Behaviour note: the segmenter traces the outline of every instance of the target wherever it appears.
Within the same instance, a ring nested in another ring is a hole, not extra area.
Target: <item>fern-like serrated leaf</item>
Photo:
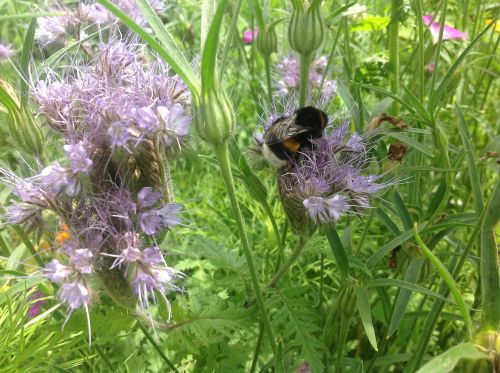
[[[275,295],[268,300],[268,307],[278,312],[272,316],[273,329],[281,329],[290,342],[300,347],[300,360],[294,362],[297,366],[305,361],[307,362],[313,372],[323,372],[324,366],[321,360],[323,347],[321,340],[317,337],[320,331],[319,324],[319,318],[314,307],[308,299],[306,293],[311,289],[305,288],[290,288],[283,291],[276,290]]]

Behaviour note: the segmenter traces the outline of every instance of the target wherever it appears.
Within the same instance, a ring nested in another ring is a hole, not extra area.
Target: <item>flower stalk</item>
[[[391,0],[391,20],[389,34],[389,61],[391,68],[391,91],[394,95],[398,95],[399,91],[399,72],[400,68],[399,57],[399,24],[398,15],[400,7],[399,0]],[[400,106],[398,102],[394,101],[392,106],[394,115],[399,115]]]
[[[268,336],[269,342],[274,354],[276,354],[276,345],[270,322],[264,303],[260,286],[254,264],[247,234],[245,228],[241,211],[236,194],[235,186],[230,164],[228,148],[227,143],[222,143],[214,148],[219,165],[227,190],[241,240],[245,257],[249,271],[256,299],[259,309],[264,327]]]

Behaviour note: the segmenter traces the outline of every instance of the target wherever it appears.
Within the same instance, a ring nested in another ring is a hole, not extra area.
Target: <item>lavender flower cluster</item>
[[[171,202],[172,196],[162,159],[168,149],[177,149],[188,132],[191,121],[190,110],[190,95],[180,78],[169,74],[169,68],[158,59],[152,66],[143,62],[148,58],[144,46],[111,39],[107,45],[102,45],[96,59],[88,66],[75,68],[60,79],[53,71],[47,71],[47,78],[38,82],[34,87],[32,94],[48,124],[63,137],[67,162],[54,163],[46,167],[37,175],[23,179],[6,170],[0,170],[1,178],[13,186],[13,194],[19,198],[7,210],[3,217],[9,224],[23,224],[26,229],[44,229],[54,216],[69,229],[69,237],[58,250],[58,257],[48,264],[43,273],[51,280],[60,285],[59,299],[69,307],[69,316],[75,309],[83,307],[87,310],[93,294],[87,279],[92,274],[99,276],[109,294],[116,299],[129,291],[143,309],[148,307],[150,298],[163,297],[167,305],[166,291],[179,289],[173,281],[183,275],[167,265],[157,243],[157,238],[165,231],[180,223],[181,205]],[[136,305],[128,299],[123,302]]]
[[[300,76],[300,64],[297,58],[293,57],[286,57],[277,65],[281,79],[278,82],[278,96],[286,96],[298,91],[299,90]],[[327,79],[325,75],[326,74],[327,60],[326,56],[322,56],[312,62],[309,73],[309,83],[313,89],[321,90],[318,94],[326,100],[333,98],[336,92],[336,81]]]
[[[370,160],[370,143],[376,134],[375,132],[360,134],[349,134],[347,121],[338,127],[327,127],[326,132],[321,138],[311,140],[312,148],[305,148],[289,161],[288,166],[278,170],[278,187],[283,206],[288,216],[295,232],[300,234],[310,232],[318,225],[338,222],[343,215],[350,213],[359,213],[370,207],[370,200],[376,192],[393,184],[395,181],[379,182],[385,176],[367,173],[367,166]],[[274,114],[254,133],[254,141],[258,147],[262,145],[262,132],[269,128],[279,115]],[[285,116],[289,115],[293,110],[285,108]]]
[[[77,6],[72,8],[66,7],[53,7],[48,9],[48,11],[58,15],[47,17],[43,17],[39,18],[35,36],[36,39],[41,46],[47,46],[53,44],[63,44],[66,38],[70,35],[76,36],[81,39],[86,36],[83,29],[82,25],[95,26],[99,27],[109,25],[117,21],[116,17],[106,9],[103,5],[88,1],[84,2],[79,2]],[[142,27],[147,23],[134,0],[112,0],[110,1]],[[150,0],[149,3],[156,13],[161,14],[166,10],[163,0]],[[79,35],[75,35],[78,31]]]

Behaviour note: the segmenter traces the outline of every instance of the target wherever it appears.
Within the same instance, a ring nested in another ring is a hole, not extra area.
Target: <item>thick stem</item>
[[[399,0],[391,0],[391,20],[389,34],[389,61],[391,68],[391,92],[397,96],[399,92],[399,23],[398,18],[399,4]],[[398,102],[395,101],[392,106],[394,115],[399,115],[399,111],[400,107]]]
[[[309,69],[311,61],[311,54],[300,54],[300,86],[299,107],[305,107],[308,97],[309,81]]]
[[[424,32],[422,16],[422,0],[414,0],[415,7],[417,20],[418,32],[418,58],[419,64],[418,68],[419,86],[419,97],[421,102],[424,103],[425,91],[425,81],[424,66],[425,62],[424,39]]]
[[[443,36],[444,28],[447,10],[447,0],[444,0],[443,5],[443,9],[440,20],[440,28],[434,63],[434,71],[432,74],[430,92],[431,96],[434,92],[434,88],[439,65],[441,46],[442,48]],[[434,112],[431,112],[431,114],[434,118]],[[432,100],[429,100],[429,106],[430,104]],[[435,109],[430,107],[428,108],[433,110]]]
[[[486,208],[485,217],[481,228],[480,243],[480,260],[483,312],[481,326],[481,330],[497,330],[500,319],[500,293],[498,263],[498,255],[495,237],[495,228],[499,222],[500,198],[500,179],[498,179],[491,197],[490,202]]]
[[[271,62],[269,53],[264,56],[265,69],[266,71],[266,81],[267,85],[268,95],[269,104],[272,104],[273,100],[272,91],[271,70],[271,65],[270,67]]]
[[[276,286],[276,285],[281,279],[295,261],[298,257],[304,248],[307,241],[307,238],[300,236],[298,241],[294,250],[282,265],[273,277],[266,287],[271,288]]]
[[[270,344],[274,354],[276,354],[276,345],[270,322],[264,303],[256,271],[254,265],[249,243],[237,197],[229,159],[228,145],[224,143],[215,147],[215,151],[219,165],[228,193],[231,205],[236,222],[251,279],[252,284],[263,324],[269,339]]]

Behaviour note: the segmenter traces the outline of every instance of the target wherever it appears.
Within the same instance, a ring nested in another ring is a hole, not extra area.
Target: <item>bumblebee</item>
[[[322,110],[309,106],[298,109],[290,116],[281,117],[274,121],[268,129],[264,132],[263,137],[262,153],[265,159],[273,166],[277,168],[285,167],[292,158],[305,147],[310,147],[312,139],[321,138],[328,123],[328,117]]]

